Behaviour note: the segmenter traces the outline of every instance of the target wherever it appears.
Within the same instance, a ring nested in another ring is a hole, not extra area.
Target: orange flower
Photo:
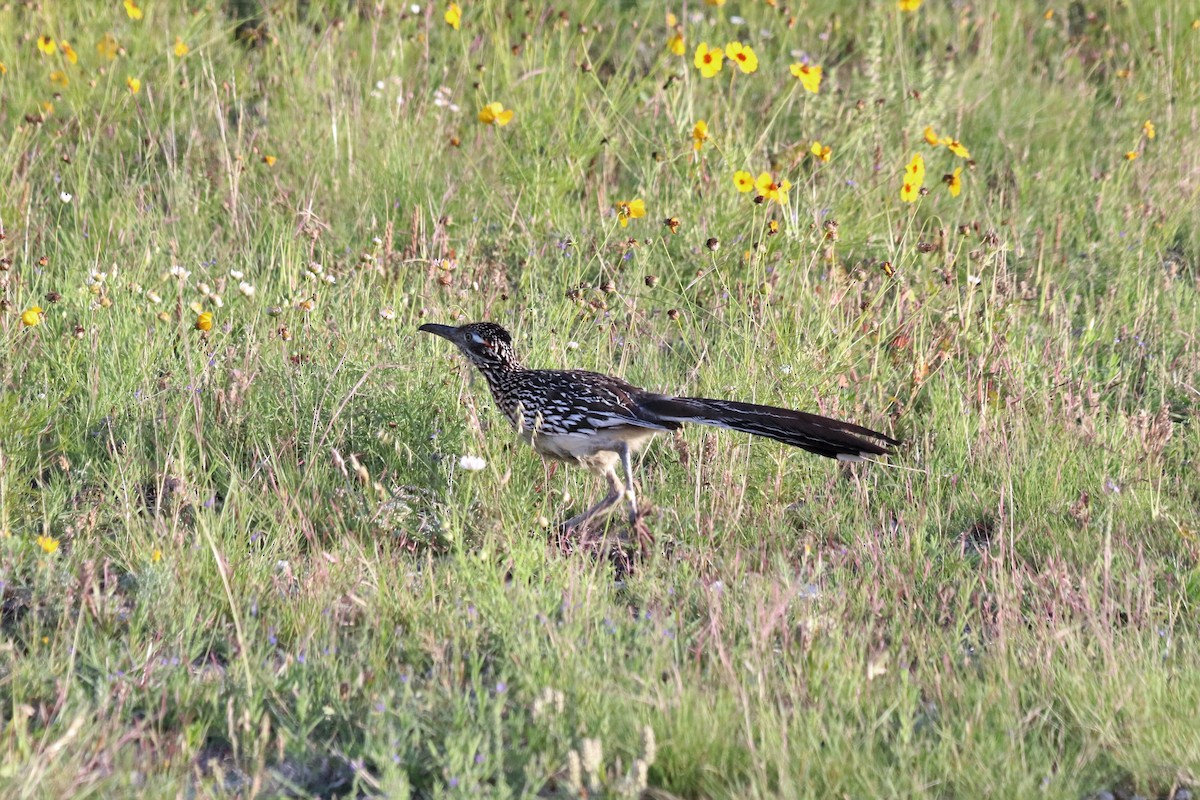
[[[78,63],[78,55],[69,42],[64,40],[59,43],[59,46],[67,60],[73,65]]]
[[[811,148],[811,153],[817,158],[823,162],[830,162],[832,152],[831,147],[822,145],[819,141],[814,141]]]

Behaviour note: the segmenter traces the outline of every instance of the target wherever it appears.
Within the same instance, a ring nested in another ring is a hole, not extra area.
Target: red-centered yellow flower
[[[1153,140],[1156,136],[1156,129],[1154,123],[1150,120],[1146,120],[1143,126],[1143,133],[1148,140]]]
[[[194,324],[195,329],[201,331],[206,332],[211,331],[213,324],[213,314],[210,312],[203,312],[198,315]]]
[[[737,41],[732,41],[727,44],[724,51],[725,56],[729,59],[745,74],[750,74],[756,71],[758,67],[758,58],[752,48]]]
[[[694,57],[694,65],[701,73],[703,78],[712,78],[721,71],[723,62],[724,54],[720,48],[709,48],[706,42],[701,42],[697,47]]]
[[[1125,160],[1130,161],[1136,160],[1139,156],[1139,154],[1136,150],[1132,150],[1125,153],[1124,156]]]
[[[818,141],[814,141],[810,151],[814,156],[823,162],[830,162],[832,152],[831,147],[823,145]]]
[[[947,148],[955,155],[964,159],[970,159],[970,154],[966,147],[960,143],[957,139],[950,139],[946,144]]]
[[[898,7],[900,11],[907,12],[913,12],[917,11],[924,0],[898,0]]]
[[[643,199],[636,199],[629,201],[619,201],[615,205],[619,221],[622,227],[627,227],[630,219],[634,219],[644,217],[646,213],[645,205]]]
[[[768,172],[762,172],[755,181],[755,188],[760,196],[769,201],[774,201],[784,206],[789,201],[787,193],[792,185],[786,180],[779,181]]]
[[[457,3],[451,2],[448,6],[444,16],[444,21],[452,28],[457,31],[460,30],[462,16],[462,12],[460,7]]]
[[[59,70],[55,70],[50,73],[49,78],[50,82],[61,88],[65,88],[69,84],[69,80],[65,73]]]
[[[952,197],[958,197],[961,192],[962,186],[961,177],[962,167],[957,167],[952,174],[943,175],[943,180],[947,185],[949,192]]]
[[[264,154],[261,161],[269,167],[273,166],[277,160],[275,156],[270,154]]]
[[[190,51],[190,47],[183,41],[181,37],[176,37],[173,50],[175,56],[181,58],[187,55]]]
[[[706,120],[699,120],[695,125],[692,132],[693,144],[694,150],[698,152],[702,149],[703,143],[709,139],[709,129]]]
[[[141,81],[136,77],[128,76],[126,82],[128,89],[132,94],[136,94],[140,91],[141,85]]]
[[[59,43],[59,47],[68,61],[73,65],[78,63],[78,55],[69,42],[64,40]]]
[[[57,48],[54,39],[46,35],[41,35],[37,41],[37,47],[44,55],[51,55],[55,53]]]
[[[36,540],[37,545],[47,554],[52,554],[57,551],[59,544],[58,540],[50,536],[42,534],[38,536]]]
[[[754,181],[752,175],[746,171],[736,171],[733,176],[733,181],[737,189],[741,193],[745,193],[751,191],[754,187]]]
[[[22,312],[21,317],[22,324],[27,327],[32,327],[36,326],[42,322],[44,318],[44,313],[41,307],[34,306]]]
[[[931,126],[927,126],[924,130],[923,136],[928,145],[935,147],[943,143]]]
[[[924,160],[920,153],[915,153],[905,169],[904,181],[902,186],[901,197],[902,201],[910,203],[915,202],[920,195],[920,190],[924,183],[925,173]]]
[[[480,111],[478,117],[480,122],[489,125],[496,125],[500,127],[504,127],[512,121],[515,113],[510,109],[505,109],[501,103],[497,102],[491,102],[483,107]]]
[[[114,59],[118,53],[119,47],[118,43],[115,38],[111,33],[105,33],[96,46],[97,52],[104,58],[110,60]]]
[[[143,17],[143,12],[134,0],[124,0],[123,4],[128,17],[133,20],[141,20]]]
[[[683,56],[686,51],[685,41],[683,36],[676,31],[668,41],[667,47],[670,52],[677,56]]]
[[[799,63],[795,63],[790,66],[790,73],[800,81],[805,89],[809,92],[815,94],[819,92],[823,71],[822,67]]]

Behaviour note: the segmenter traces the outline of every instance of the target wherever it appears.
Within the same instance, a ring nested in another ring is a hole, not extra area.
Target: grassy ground
[[[250,20],[211,0],[183,7],[145,0],[138,20],[117,2],[0,4],[0,297],[0,584],[3,588],[0,777],[4,796],[480,796],[804,797],[1177,796],[1200,779],[1200,526],[1195,407],[1200,386],[1200,118],[1200,12],[1186,2],[940,2],[736,2],[665,7],[650,3],[463,4],[460,31],[445,22],[445,4],[286,2]],[[844,468],[767,441],[696,428],[654,443],[639,465],[658,550],[621,581],[608,561],[551,547],[547,524],[593,501],[602,488],[585,472],[549,469],[516,442],[476,377],[419,323],[488,318],[508,325],[529,365],[597,368],[662,391],[732,397],[820,411],[893,432],[906,443],[890,462]],[[759,69],[704,77],[692,63],[697,44],[753,47]],[[735,171],[790,180],[787,205],[737,191]],[[924,156],[927,194],[901,199],[912,154]],[[824,68],[816,94],[789,73],[795,62]],[[491,101],[515,112],[505,127],[478,121]],[[647,211],[622,228],[614,205],[637,199]],[[463,454],[487,460],[479,473],[459,468]],[[941,181],[960,167],[961,195]]]

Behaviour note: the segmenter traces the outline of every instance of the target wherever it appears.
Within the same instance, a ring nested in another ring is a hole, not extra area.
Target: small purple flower
[[[482,765],[486,760],[485,756],[481,753],[477,753],[474,759],[474,763],[477,765]]]
[[[497,694],[502,694],[506,692],[507,688],[507,683],[501,681],[496,684],[495,690]]]
[[[459,782],[457,777],[451,777],[448,782],[449,788],[457,788]]]

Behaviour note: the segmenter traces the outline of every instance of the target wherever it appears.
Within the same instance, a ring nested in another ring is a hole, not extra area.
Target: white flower
[[[155,290],[151,290],[146,293],[147,299],[154,303],[159,303],[162,299],[160,295]]]
[[[223,301],[220,295],[212,294],[208,296],[209,301],[218,309],[223,307]]]
[[[245,281],[241,281],[238,286],[239,291],[246,297],[252,299],[256,292],[256,287]]]
[[[64,203],[70,203],[73,198],[72,194],[64,191],[60,195],[60,200]]]
[[[410,5],[410,12],[414,15],[419,15],[422,9],[420,5],[415,3]]]
[[[323,276],[325,281],[329,284],[336,284],[336,277],[331,274],[327,274]]]
[[[185,280],[190,277],[191,272],[182,266],[180,265],[173,265],[170,270],[170,275],[181,280]]]
[[[389,307],[381,308],[378,315],[385,320],[391,320],[395,318],[395,313],[393,309]]]
[[[244,273],[238,270],[231,270],[229,274],[234,279],[239,281],[243,279]]]
[[[483,470],[486,466],[486,460],[479,456],[465,455],[459,459],[459,468],[463,470],[472,472]]]
[[[981,276],[969,275],[967,277],[967,282],[972,285],[980,285],[982,281]]]
[[[745,18],[735,15],[729,18],[729,22],[733,25],[738,26],[746,24]]]
[[[577,350],[580,345],[575,341],[569,341],[566,345],[566,349],[571,350]]]
[[[199,282],[196,287],[199,292],[204,295],[208,295],[212,292],[210,287],[207,283]]]
[[[319,263],[314,261],[309,263],[307,267],[309,272],[315,275],[319,275],[323,273],[324,267]]]

